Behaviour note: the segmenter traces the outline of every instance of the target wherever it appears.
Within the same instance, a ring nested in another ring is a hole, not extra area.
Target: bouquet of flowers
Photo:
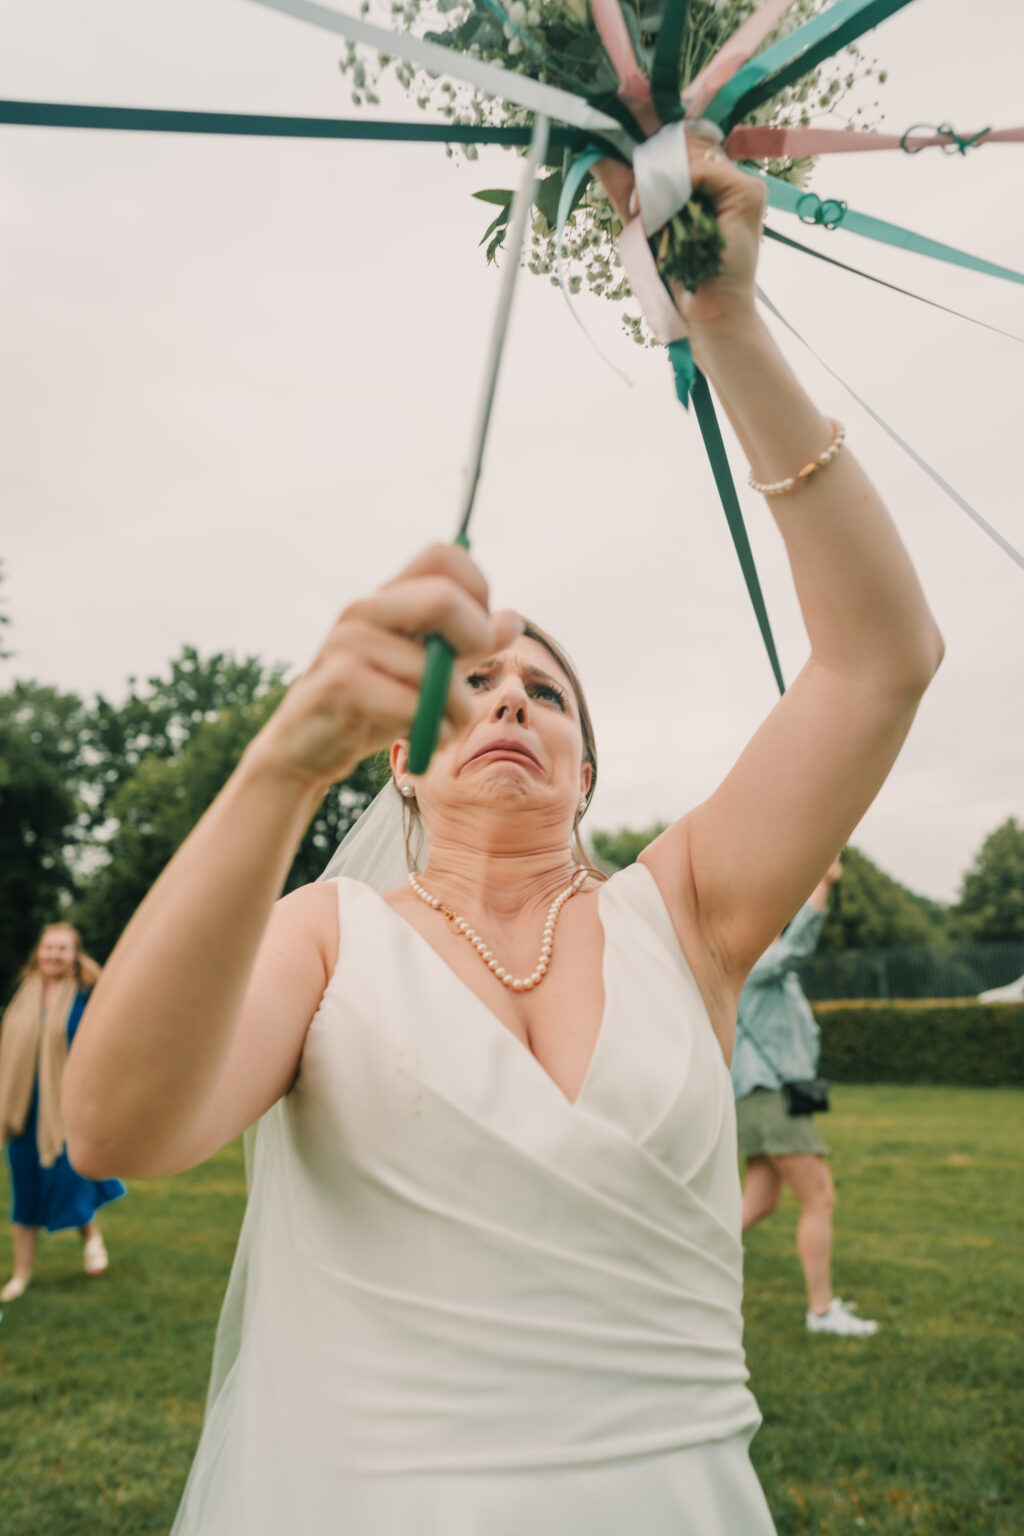
[[[754,0],[604,0],[391,0],[387,21],[392,31],[406,31],[493,65],[576,94],[620,124],[627,141],[638,145],[668,124],[698,115],[736,63],[728,51],[742,40],[744,26],[760,8]],[[621,302],[632,292],[615,247],[623,225],[599,178],[579,182],[562,230],[555,225],[570,157],[557,154],[538,180],[529,269],[556,282],[556,243],[560,240],[570,293],[587,286],[593,293]],[[388,69],[419,106],[459,126],[522,126],[531,116],[527,110],[431,75],[408,62],[379,56],[374,66],[353,42],[340,63],[351,81],[355,105],[380,101],[374,86]],[[834,118],[855,84],[876,71],[855,44],[779,92],[748,116],[747,122],[780,127],[807,125],[825,113]],[[674,278],[693,291],[704,278],[718,273],[721,238],[712,209],[695,193],[665,223],[651,242],[662,278]],[[818,15],[830,0],[767,0],[775,22],[760,38],[757,48],[768,47]],[[496,209],[482,239],[488,261],[496,261],[507,232],[512,190],[488,187],[473,194]],[[808,157],[746,162],[801,186],[813,163]],[[649,339],[641,316],[625,314],[624,327],[641,344]],[[867,109],[853,107],[844,122],[851,128]],[[476,147],[467,143],[461,153],[475,160]],[[362,14],[370,12],[370,0],[363,0]]]

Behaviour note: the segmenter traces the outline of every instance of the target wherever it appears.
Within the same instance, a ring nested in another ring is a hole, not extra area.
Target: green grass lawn
[[[1024,1529],[1024,1344],[1021,1321],[1024,1130],[1023,1091],[869,1087],[840,1089],[822,1129],[833,1147],[837,1197],[835,1287],[882,1323],[875,1339],[849,1341],[805,1334],[792,1200],[747,1238],[746,1340],[753,1385],[765,1417],[752,1452],[782,1536],[827,1532],[837,1536],[1020,1536]],[[214,1326],[245,1199],[240,1145],[184,1176],[132,1185],[129,1197],[100,1214],[113,1265],[99,1281],[83,1277],[77,1233],[42,1236],[34,1284],[22,1300],[6,1305],[0,1331],[0,1528],[8,1536],[167,1536],[198,1435]],[[0,1242],[3,1277],[10,1273],[9,1227]]]

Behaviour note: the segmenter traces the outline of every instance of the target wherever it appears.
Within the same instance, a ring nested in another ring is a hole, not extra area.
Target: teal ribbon
[[[695,367],[691,393],[697,418],[729,529],[773,673],[780,695],[786,691],[768,615],[733,479],[707,380]]]
[[[742,66],[718,92],[702,115],[721,126],[725,132],[769,99],[910,2],[906,0],[836,0],[835,4]]]
[[[838,227],[888,245],[1017,283],[1024,283],[1024,274],[1001,266],[883,220],[859,213],[836,200],[822,201],[804,190],[773,176],[751,171],[766,183],[770,205],[805,218],[805,222],[826,222],[825,217],[807,219],[807,213],[811,206],[807,198],[814,198],[823,210],[842,210],[828,227]]]
[[[688,409],[691,393],[697,374],[697,369],[688,337],[668,343],[667,349],[673,372],[677,398],[684,408]]]
[[[668,124],[679,119],[683,114],[680,89],[681,49],[687,17],[689,0],[666,0],[651,67],[651,82],[654,106],[663,124]]]
[[[816,193],[806,192],[797,203],[795,210],[801,222],[820,225],[829,230],[836,228],[845,218],[849,210],[847,202],[836,199],[821,199]]]
[[[556,214],[556,272],[558,285],[574,320],[607,367],[628,385],[632,382],[603,352],[576,312],[564,273],[563,235],[566,224],[573,211],[586,178],[596,161],[606,156],[607,150],[590,148],[573,162],[567,163],[563,171],[563,181]]]
[[[568,292],[563,273],[563,238],[565,226],[575,206],[578,195],[595,163],[606,156],[606,151],[590,148],[573,162],[563,174],[563,182],[556,215],[556,272],[559,285],[568,297]]]

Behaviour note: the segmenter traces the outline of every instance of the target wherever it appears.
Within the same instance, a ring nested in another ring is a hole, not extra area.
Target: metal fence
[[[807,997],[813,1001],[852,999],[920,998],[973,998],[983,991],[1008,984],[1024,974],[1024,942],[1014,943],[904,947],[881,950],[818,952],[800,965],[800,979]]]

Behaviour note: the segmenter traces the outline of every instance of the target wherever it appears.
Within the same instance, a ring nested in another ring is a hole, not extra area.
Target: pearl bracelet
[[[816,459],[808,463],[795,475],[781,481],[772,483],[762,483],[755,480],[752,472],[749,476],[749,484],[751,488],[767,497],[783,495],[792,491],[819,469],[826,467],[838,454],[845,441],[845,428],[839,421],[829,418],[833,431],[833,436],[826,450]]]

